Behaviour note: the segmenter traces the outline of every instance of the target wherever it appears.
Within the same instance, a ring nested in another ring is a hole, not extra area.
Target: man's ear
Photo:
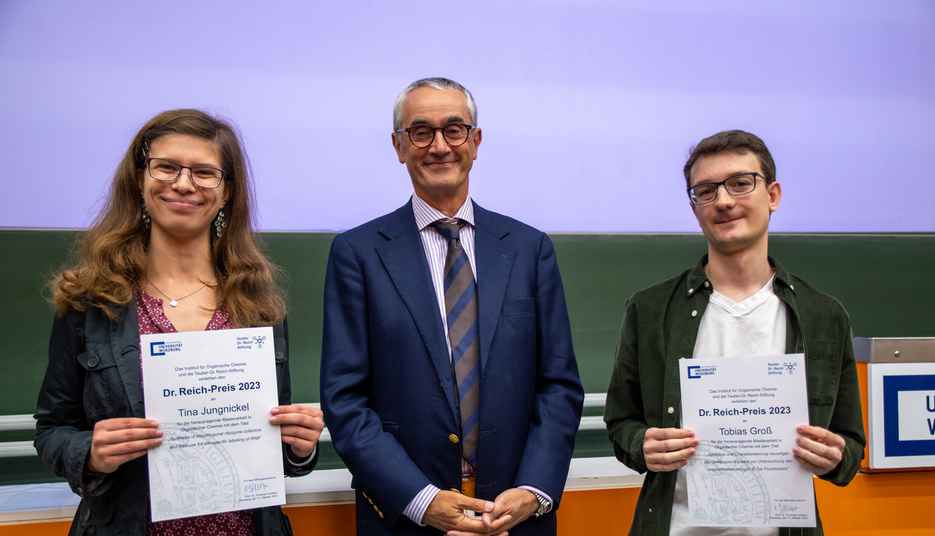
[[[476,161],[477,155],[477,150],[482,140],[482,133],[480,128],[476,128],[473,135],[474,139],[474,142],[472,154],[472,159]]]
[[[769,199],[769,209],[771,213],[775,211],[778,207],[781,199],[782,194],[781,185],[775,181],[767,186],[767,191]]]
[[[394,148],[397,153],[400,163],[406,163],[406,157],[401,146],[402,141],[401,143],[400,139],[401,137],[400,133],[395,133],[391,133],[392,143]]]

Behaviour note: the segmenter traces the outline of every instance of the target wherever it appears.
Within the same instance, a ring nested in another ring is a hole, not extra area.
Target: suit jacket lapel
[[[474,206],[475,218],[475,260],[477,267],[480,350],[480,358],[482,371],[486,365],[493,338],[498,324],[516,250],[502,240],[509,234],[509,229],[496,219],[495,215],[481,208],[475,202]]]
[[[388,216],[378,231],[388,240],[376,247],[376,251],[419,330],[439,378],[441,385],[445,388],[453,416],[457,419],[457,413],[455,405],[454,383],[444,330],[430,273],[410,202]]]

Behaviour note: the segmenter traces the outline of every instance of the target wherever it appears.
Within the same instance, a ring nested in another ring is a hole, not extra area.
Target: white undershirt
[[[741,357],[786,354],[786,307],[773,290],[773,277],[760,291],[738,304],[714,290],[710,296],[709,303],[701,320],[692,358],[718,357]],[[778,536],[779,529],[767,527],[704,527],[690,526],[685,467],[678,470],[670,524],[669,535],[690,536],[724,535],[737,536]]]

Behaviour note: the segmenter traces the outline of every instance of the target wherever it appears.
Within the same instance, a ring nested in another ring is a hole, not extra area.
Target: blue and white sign
[[[870,411],[870,467],[874,469],[889,469],[923,467],[935,467],[935,363],[868,364]]]

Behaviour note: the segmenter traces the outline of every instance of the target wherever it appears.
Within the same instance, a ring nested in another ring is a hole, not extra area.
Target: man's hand
[[[436,494],[423,515],[422,522],[446,532],[453,531],[482,534],[502,533],[501,527],[510,520],[510,516],[506,515],[487,524],[483,520],[481,515],[487,515],[494,510],[495,506],[493,502],[476,499],[455,492],[442,490]],[[476,516],[469,516],[465,514],[465,510],[475,512]]]
[[[158,427],[158,423],[152,419],[134,418],[118,418],[104,420],[97,422],[94,428],[91,447],[85,462],[86,468],[90,473],[112,473],[122,464],[147,454],[148,449],[161,445],[163,432]]]
[[[650,428],[646,431],[643,443],[643,454],[648,470],[655,472],[668,472],[685,466],[688,462],[688,458],[695,454],[695,447],[700,442],[695,438],[693,430],[669,428],[662,429],[656,428]]]
[[[841,461],[846,443],[842,437],[822,428],[805,425],[798,425],[797,430],[800,435],[796,440],[797,444],[793,449],[794,459],[809,469],[814,474],[819,476],[824,475],[835,469]]]
[[[292,453],[299,460],[304,460],[313,452],[324,426],[322,410],[316,408],[302,405],[290,405],[286,406],[278,406],[271,409],[270,423],[280,426],[281,436],[283,442],[290,445]]]
[[[495,500],[493,510],[481,516],[483,522],[490,532],[500,532],[501,536],[507,535],[508,530],[530,517],[539,507],[539,501],[532,492],[524,489],[512,488],[501,493]],[[474,536],[478,534],[487,534],[487,532],[476,532],[450,531],[447,536]],[[501,524],[495,524],[504,519],[508,520]]]

